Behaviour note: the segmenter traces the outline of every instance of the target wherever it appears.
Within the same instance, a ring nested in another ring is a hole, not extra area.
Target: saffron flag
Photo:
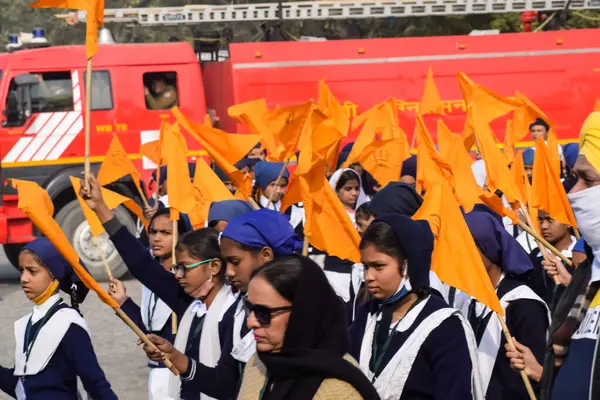
[[[86,19],[86,58],[89,59],[98,51],[98,31],[104,22],[104,0],[38,0],[30,5],[33,8],[52,8],[75,9],[85,11],[87,12]]]
[[[350,128],[350,121],[345,109],[335,97],[330,89],[323,79],[320,79],[318,89],[318,107],[326,116],[332,120],[334,127],[342,138],[346,137]],[[326,155],[326,163],[328,171],[332,174],[337,168],[341,138],[330,147]]]
[[[417,140],[417,175],[416,184],[418,193],[428,189],[435,184],[440,184],[448,181],[453,188],[454,186],[454,180],[452,170],[450,166],[441,156],[436,149],[430,134],[420,114],[417,114],[416,122]]]
[[[517,143],[525,138],[529,131],[529,126],[538,118],[540,118],[547,122],[549,126],[553,126],[554,124],[542,110],[523,94],[516,90],[515,98],[521,105],[515,110],[513,118],[514,122],[512,138],[513,143]]]
[[[433,75],[433,71],[431,67],[428,68],[427,76],[425,82],[423,94],[420,103],[419,108],[420,114],[436,114],[445,115],[444,109],[444,105],[441,98],[434,79]]]
[[[27,181],[12,179],[12,186],[17,189],[19,201],[18,208],[25,213],[35,226],[39,229],[42,234],[50,240],[55,247],[69,263],[77,275],[88,288],[96,292],[101,301],[113,308],[118,308],[119,306],[117,302],[109,296],[107,292],[101,287],[80,263],[79,257],[69,242],[64,233],[53,218],[53,210],[52,201],[47,192],[36,183]]]
[[[169,203],[170,207],[187,214],[193,210],[195,205],[194,191],[189,172],[189,167],[186,154],[188,150],[185,140],[179,129],[179,124],[171,125],[163,121],[164,133],[161,152],[165,157],[167,161],[167,191],[169,195]]]
[[[479,252],[450,187],[447,183],[433,185],[427,190],[422,206],[413,217],[414,220],[428,220],[435,238],[434,249],[432,257],[431,270],[435,272],[441,281],[473,297],[499,314],[503,316],[503,311],[494,288],[484,266]]]
[[[113,134],[113,138],[107,151],[106,155],[98,173],[97,179],[99,184],[103,186],[110,184],[127,175],[131,175],[135,183],[138,187],[140,186],[141,176],[138,170],[133,164],[124,148],[116,135]]]
[[[544,142],[542,137],[537,138],[533,169],[532,204],[529,205],[538,209],[546,211],[553,219],[561,223],[575,227],[577,226],[575,218],[563,186],[549,156],[549,152],[547,146]]]
[[[224,184],[201,156],[197,160],[193,183],[195,204],[193,208],[188,215],[193,228],[198,229],[204,227],[206,221],[208,217],[208,213],[212,202],[235,199]]]

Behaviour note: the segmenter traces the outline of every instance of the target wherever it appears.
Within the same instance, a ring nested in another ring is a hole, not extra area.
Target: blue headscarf
[[[575,163],[576,163],[579,153],[579,144],[577,143],[569,143],[563,146],[563,153],[565,160],[566,163],[569,170],[573,169]]]
[[[280,213],[269,209],[260,209],[241,215],[229,222],[222,235],[248,247],[258,249],[265,247],[270,247],[277,256],[289,255],[302,250],[302,242],[292,228],[287,217]]]
[[[229,222],[237,217],[250,212],[254,210],[249,203],[241,200],[222,200],[224,201],[213,202],[210,206],[208,214],[208,222],[209,226],[213,222],[222,220],[223,221]]]
[[[421,220],[413,220],[409,217],[405,215],[395,214],[387,214],[376,218],[373,222],[381,221],[391,226],[395,234],[398,241],[398,246],[407,259],[407,270],[410,283],[413,293],[416,289],[423,288],[429,288],[430,284],[429,276],[434,245],[434,237],[428,223]]]
[[[160,167],[160,181],[159,179],[158,185],[162,185],[166,182],[168,172],[167,167],[168,166],[164,165]],[[195,170],[196,166],[195,163],[188,163],[188,169],[190,178],[194,179],[193,178],[195,174]],[[152,180],[156,181],[157,176],[157,172],[155,169],[152,173]]]
[[[523,153],[523,159],[524,165],[533,165],[534,161],[535,152],[534,149],[530,148],[527,148]]]
[[[411,156],[403,161],[400,176],[410,176],[416,179],[417,171],[417,156],[415,155],[411,155]]]
[[[499,266],[505,272],[516,277],[534,268],[526,252],[522,247],[493,216],[486,212],[473,211],[465,215],[465,219],[473,237],[480,250],[495,264]]]
[[[261,161],[256,164],[254,174],[255,180],[259,187],[263,190],[272,182],[276,180],[284,166],[284,163],[280,163]],[[283,174],[282,177],[283,178],[289,179],[289,172],[286,167]]]
[[[71,295],[74,295],[78,303],[83,302],[89,290],[80,280],[74,272],[71,266],[67,261],[47,238],[43,237],[39,237],[25,246],[24,249],[32,252],[36,254],[50,271],[55,279],[59,281],[59,289]],[[79,263],[87,270],[84,264],[81,262]]]

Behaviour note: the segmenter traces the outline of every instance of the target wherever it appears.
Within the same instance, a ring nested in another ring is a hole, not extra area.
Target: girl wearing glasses
[[[15,368],[0,368],[0,389],[14,398],[23,399],[79,399],[77,384],[78,376],[91,399],[112,400],[117,398],[98,363],[90,338],[87,324],[79,312],[78,304],[86,298],[88,290],[72,271],[72,267],[61,255],[48,239],[41,237],[26,245],[19,255],[20,282],[26,297],[35,304],[32,312],[15,322],[14,326],[16,339],[15,360]],[[71,296],[71,307],[64,302],[60,295],[59,289]]]
[[[215,365],[220,356],[220,351],[225,342],[226,321],[221,317],[234,299],[229,286],[225,285],[223,262],[218,242],[218,232],[211,228],[200,229],[183,235],[176,249],[176,258],[178,262],[174,274],[166,270],[115,217],[104,201],[95,177],[91,175],[89,192],[83,187],[80,193],[90,207],[98,216],[110,238],[132,275],[162,300],[177,316],[179,324],[174,346],[168,341],[156,335],[149,335],[150,339],[161,349],[161,353],[146,352],[151,360],[158,362],[164,359],[165,352],[173,356],[173,362],[180,372],[180,378],[192,373],[196,363],[193,359],[200,359],[208,365]],[[201,392],[192,387],[188,387],[187,382],[175,377],[169,381],[169,397],[176,399],[201,399]]]
[[[289,255],[301,250],[302,244],[292,229],[286,217],[278,212],[266,209],[260,209],[235,218],[226,227],[221,237],[220,246],[226,265],[226,273],[230,282],[238,291],[237,299],[226,312],[223,321],[229,321],[226,344],[222,350],[220,359],[215,367],[208,365],[201,360],[198,364],[191,360],[195,365],[181,377],[198,391],[217,398],[234,398],[237,394],[246,363],[256,352],[255,336],[246,323],[246,314],[243,304],[252,272],[266,263],[278,257]]]
[[[350,347],[343,304],[337,297],[320,267],[306,257],[289,256],[276,259],[253,272],[245,302],[248,327],[252,329],[256,342],[257,352],[249,361],[245,369],[239,399],[245,400],[264,399],[379,399],[378,394],[358,367],[356,362],[348,353]]]
[[[147,333],[153,333],[173,343],[176,331],[172,327],[173,310],[146,286],[142,284],[142,291],[141,308],[126,294],[126,288],[122,281],[112,278],[109,285],[109,294],[118,302],[125,313],[143,330]],[[173,225],[170,219],[170,208],[163,208],[156,211],[149,224],[148,233],[150,251],[156,261],[160,263],[165,271],[171,271],[173,266],[172,259],[172,252],[174,236]],[[162,363],[149,361],[147,365],[150,369],[148,387],[150,400],[166,398],[168,392],[168,384],[171,373]],[[187,231],[186,223],[181,218],[177,225],[179,237]]]
[[[364,271],[365,285],[374,299],[360,307],[350,331],[352,346],[351,354],[359,360],[360,368],[373,384],[383,399],[484,399],[478,367],[477,348],[473,332],[467,320],[459,311],[449,307],[440,297],[431,294],[429,283],[430,266],[433,247],[433,236],[426,221],[414,221],[405,215],[389,214],[377,218],[367,229],[362,238],[360,249]]]

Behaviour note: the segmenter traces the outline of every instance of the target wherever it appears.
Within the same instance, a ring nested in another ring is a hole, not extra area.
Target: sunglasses
[[[255,319],[263,326],[267,326],[271,324],[273,314],[278,313],[284,311],[291,311],[293,306],[289,306],[281,307],[271,308],[261,305],[255,305],[251,303],[247,300],[244,300],[244,307],[248,316],[252,313],[254,313]]]
[[[185,276],[187,270],[193,269],[210,262],[214,260],[214,258],[213,258],[195,263],[189,264],[190,265],[185,265],[182,263],[178,263],[173,266],[173,272],[176,274],[180,274],[183,276]]]

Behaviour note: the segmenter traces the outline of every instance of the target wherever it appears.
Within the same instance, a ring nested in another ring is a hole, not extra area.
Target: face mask
[[[401,280],[398,288],[395,294],[391,297],[387,299],[383,300],[383,304],[391,304],[403,298],[410,293],[411,289],[411,285],[406,272],[408,267],[405,267],[403,276]]]
[[[570,203],[578,224],[578,227],[586,242],[593,249],[595,253],[600,251],[600,207],[598,207],[598,200],[600,197],[600,186],[595,186],[573,194],[568,195]]]

